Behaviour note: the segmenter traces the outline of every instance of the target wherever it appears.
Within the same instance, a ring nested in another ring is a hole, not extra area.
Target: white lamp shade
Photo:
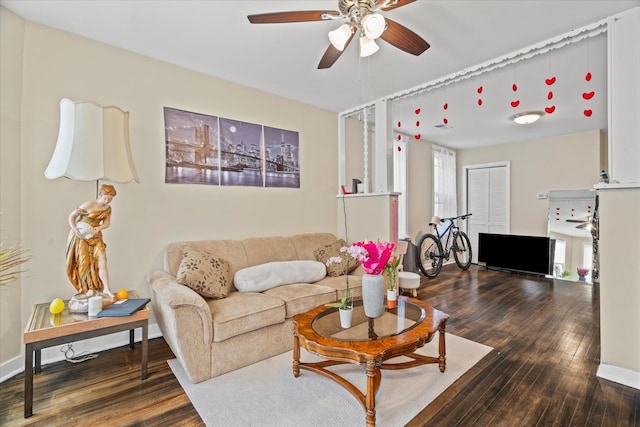
[[[366,36],[372,40],[376,39],[381,36],[384,31],[386,27],[385,19],[382,15],[377,13],[375,13],[364,16],[361,22],[362,28]]]
[[[57,142],[51,159],[44,173],[46,178],[53,179],[64,177],[79,181],[88,181],[105,180],[118,183],[139,182],[134,166],[130,150],[129,139],[129,113],[114,106],[100,106],[94,103],[81,101],[75,102],[66,98],[60,101],[60,124]]]
[[[334,47],[340,51],[343,51],[347,42],[350,38],[352,33],[352,27],[348,24],[344,24],[334,30],[329,32],[329,38],[331,43]]]
[[[365,36],[360,36],[360,57],[367,57],[377,52],[379,48],[375,41]]]

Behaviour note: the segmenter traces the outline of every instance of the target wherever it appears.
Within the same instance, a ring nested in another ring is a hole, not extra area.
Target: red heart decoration
[[[401,136],[400,133],[397,137],[397,141],[398,139],[400,142],[401,138]]]
[[[420,121],[416,121],[416,127],[419,127],[420,125]]]
[[[544,109],[546,113],[551,114],[555,111],[555,106],[550,106],[552,107],[545,107],[545,109]]]
[[[592,77],[592,74],[589,72],[587,72],[585,76],[585,80],[588,81],[590,81]]]
[[[401,127],[401,123],[399,120],[397,123],[397,127],[401,128],[399,127]]]
[[[414,138],[417,140],[419,140],[421,138],[421,134],[417,134],[413,136],[415,137]]]
[[[479,106],[481,106],[483,102],[482,99],[478,99],[477,103],[478,103]]]
[[[556,82],[556,78],[555,76],[551,78],[545,80],[545,83],[550,86],[554,84]]]
[[[514,92],[517,91],[517,85],[515,83],[512,85],[512,89]]]
[[[593,91],[586,93],[586,92],[582,94],[583,99],[588,100],[590,100],[595,95],[594,91]]]
[[[583,113],[586,117],[590,117],[592,114],[592,110],[588,109],[585,109],[583,112]]]
[[[553,97],[553,92],[551,91],[549,91],[547,96],[548,100],[551,100]]]
[[[481,86],[477,88],[477,93],[480,94],[482,93],[483,89],[483,87]]]
[[[415,114],[420,114],[421,110],[420,108],[419,108],[415,110]]]
[[[443,109],[446,110],[448,109],[448,103],[446,103],[443,105]]]
[[[401,148],[399,145],[397,148],[397,152],[398,150],[399,152],[403,150]]]
[[[519,107],[518,106],[520,102],[519,100],[515,100],[510,103],[513,108]]]
[[[443,123],[446,124],[448,123],[448,119],[447,118],[443,118]]]

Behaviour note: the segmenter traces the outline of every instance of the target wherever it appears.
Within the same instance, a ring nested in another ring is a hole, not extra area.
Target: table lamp
[[[51,159],[44,173],[46,178],[53,179],[64,177],[77,181],[96,181],[96,201],[104,199],[104,194],[99,189],[99,180],[105,180],[118,183],[139,182],[134,166],[129,144],[129,113],[115,106],[101,106],[93,102],[75,101],[65,98],[60,101],[60,124],[57,142]],[[103,283],[108,280],[105,257],[98,279],[98,262],[94,258],[104,255],[104,246],[100,233],[84,235],[78,226],[80,236],[70,233],[67,266],[69,279],[78,292],[72,299],[75,307],[70,307],[75,312],[86,312],[88,308],[88,297],[105,290]],[[74,265],[85,259],[89,253],[93,272],[71,275]],[[85,252],[74,256],[72,249],[73,238],[83,240],[74,251]],[[115,194],[113,186],[109,186],[113,192],[106,202],[107,205]],[[82,221],[79,207],[74,213]],[[92,282],[85,282],[85,276],[91,278]],[[92,225],[100,224],[100,219]]]

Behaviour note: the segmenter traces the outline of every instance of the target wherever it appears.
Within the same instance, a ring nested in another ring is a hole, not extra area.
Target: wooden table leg
[[[33,405],[33,350],[28,343],[25,347],[25,368],[24,372],[25,380],[24,412],[24,418],[32,417]]]
[[[445,332],[445,325],[446,324],[442,323],[439,328],[439,368],[441,372],[445,372],[446,366],[446,355]]]
[[[142,346],[141,369],[141,379],[144,380],[147,378],[148,351],[148,322],[145,322],[142,327]],[[131,332],[131,336],[133,336],[133,329]]]
[[[299,377],[300,371],[300,350],[299,337],[295,334],[294,333],[293,350],[293,374],[295,378]]]
[[[375,427],[376,417],[375,402],[376,384],[376,364],[375,360],[367,360],[366,372],[367,380],[367,384],[365,400],[366,418],[366,427]]]

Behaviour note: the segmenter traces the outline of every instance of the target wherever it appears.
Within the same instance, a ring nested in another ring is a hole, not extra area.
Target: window
[[[457,199],[456,176],[456,152],[450,149],[433,145],[433,216],[443,217],[452,217],[457,215]]]
[[[407,236],[408,231],[407,220],[407,163],[408,137],[402,134],[401,139],[394,142],[393,157],[393,169],[394,173],[393,182],[393,191],[401,194],[398,197],[398,212],[397,234],[399,238],[403,238]]]
[[[555,244],[554,267],[554,276],[558,277],[562,277],[565,269],[566,257],[566,241],[561,239],[555,239]]]

